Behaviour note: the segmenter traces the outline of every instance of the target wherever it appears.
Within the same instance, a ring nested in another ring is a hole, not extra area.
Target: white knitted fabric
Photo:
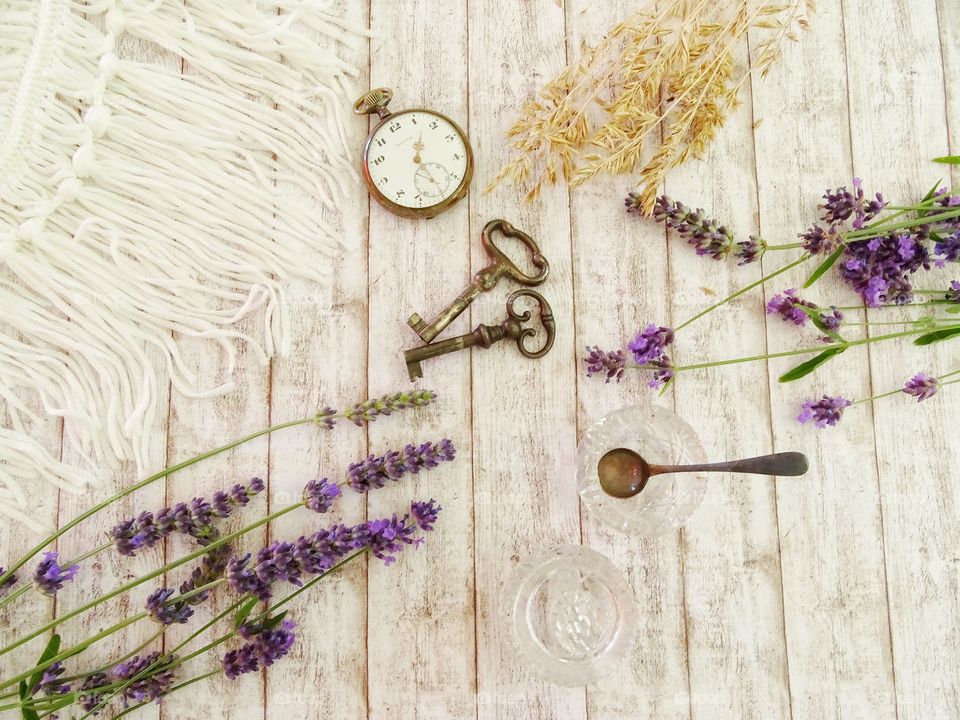
[[[339,43],[357,43],[367,32],[336,15],[323,0],[0,0],[0,514],[38,527],[40,518],[31,517],[31,489],[46,481],[76,493],[122,459],[133,459],[142,473],[157,407],[166,401],[168,381],[176,391],[192,397],[214,396],[233,389],[195,375],[181,359],[174,336],[200,337],[222,345],[231,375],[238,343],[246,343],[262,361],[287,350],[289,339],[284,284],[291,276],[326,282],[332,257],[343,245],[325,218],[335,212],[345,184],[356,179],[341,123],[348,96],[344,84],[354,72],[333,52]],[[90,465],[81,472],[59,463],[32,437],[45,415],[64,417],[64,440]],[[125,58],[126,36],[152,44],[183,60],[187,74],[175,64]],[[255,338],[245,335],[234,326],[253,312],[262,318]]]

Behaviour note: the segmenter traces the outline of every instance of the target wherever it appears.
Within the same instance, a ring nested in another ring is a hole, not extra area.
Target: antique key
[[[486,349],[505,339],[515,341],[522,355],[532,359],[540,358],[546,355],[554,344],[556,327],[551,307],[541,295],[533,290],[521,289],[510,295],[507,302],[507,319],[499,326],[480,325],[471,333],[455,338],[406,351],[405,358],[411,381],[423,377],[421,361],[473,347],[480,347]],[[532,328],[523,325],[533,317],[530,309],[519,314],[514,308],[514,302],[521,297],[531,297],[539,303],[539,315],[547,336],[544,346],[536,351],[530,351],[526,346],[525,341],[527,337],[536,336],[536,331]]]
[[[535,241],[528,235],[516,229],[506,220],[493,220],[486,225],[482,232],[482,241],[484,249],[492,261],[490,265],[481,270],[475,275],[472,283],[451,305],[428,324],[417,314],[413,314],[407,322],[420,336],[425,342],[430,343],[454,320],[466,310],[479,294],[493,289],[502,277],[509,276],[519,283],[531,287],[539,286],[547,279],[549,272],[549,263],[541,253]],[[526,276],[493,242],[491,235],[497,229],[505,236],[520,240],[530,252],[533,265],[541,271],[536,276]]]

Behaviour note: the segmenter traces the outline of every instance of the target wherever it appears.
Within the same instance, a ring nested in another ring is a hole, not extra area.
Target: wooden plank
[[[784,640],[779,549],[774,481],[767,477],[719,476],[711,479],[705,502],[682,533],[692,718],[781,719],[791,715]],[[717,460],[763,454],[771,449],[769,390],[762,365],[740,365],[679,376],[675,392],[678,413],[696,426],[709,458]],[[692,162],[668,174],[666,193],[696,207],[705,207],[727,226],[749,230],[757,225],[756,188],[749,87],[742,90],[744,104],[732,113],[701,162]],[[678,333],[674,360],[680,364],[764,353],[766,345],[763,300],[758,294],[750,294]],[[680,238],[670,237],[669,254],[674,322],[685,320],[725,295],[759,278],[759,267],[739,268],[730,262],[716,263],[699,257]],[[746,63],[746,53],[738,49],[737,62]]]
[[[85,563],[78,576],[79,581],[66,586],[57,596],[57,614],[61,615],[162,565],[165,555],[160,546],[140,552],[135,558],[124,558],[111,549]],[[158,482],[113,505],[94,521],[84,523],[61,539],[59,548],[64,559],[75,558],[104,543],[104,535],[116,522],[136,515],[145,510],[156,511],[165,505],[165,483]],[[64,648],[140,611],[153,586],[146,584],[128,594],[107,603],[57,629],[62,634]],[[90,670],[125,656],[156,633],[157,627],[148,620],[131,626],[84,652],[82,660],[67,664],[68,674]],[[144,458],[144,475],[167,466],[167,411],[168,383],[156,389],[157,403],[143,420],[151,436],[151,456]],[[122,57],[179,67],[179,61],[155,46],[124,36],[119,45]],[[129,461],[103,473],[107,477],[102,496],[111,495],[139,478],[135,464]],[[74,497],[62,492],[59,513],[61,523],[70,520],[93,504],[91,497]],[[159,353],[147,347],[144,352],[161,378],[165,376],[166,366]],[[81,456],[66,445],[62,457],[69,464],[82,465]],[[152,705],[142,711],[143,718],[160,718],[160,706]],[[156,640],[148,650],[159,650],[162,644]],[[99,16],[94,21],[103,22]]]
[[[802,399],[842,390],[859,398],[871,395],[869,373],[863,372],[865,353],[850,351],[803,381],[781,386],[776,379],[805,358],[785,358],[769,363],[775,451],[804,450],[813,462],[806,478],[778,480],[777,490],[790,687],[793,717],[895,718],[894,693],[879,496],[875,463],[863,461],[876,455],[871,412],[851,414],[840,430],[822,432],[795,422]],[[753,79],[753,112],[759,124],[755,132],[761,234],[772,244],[790,243],[816,219],[820,195],[827,189],[850,183],[851,159],[843,24],[840,5],[820,3],[812,31],[802,35],[800,44],[787,44],[783,61],[773,67],[767,79]],[[816,346],[818,333],[813,327],[801,331],[773,316],[767,322],[767,341],[771,350]],[[855,305],[858,299],[833,272],[802,295],[822,304]],[[801,287],[818,263],[812,261],[767,285],[765,300],[786,289]],[[767,274],[799,257],[801,250],[768,253],[762,264]],[[848,313],[848,323],[863,322],[863,313]],[[851,328],[844,333],[862,337],[862,330]],[[842,377],[843,388],[833,386]]]
[[[957,3],[946,0],[939,0],[937,4],[939,23],[941,52],[947,107],[947,118],[950,143],[950,154],[960,154],[960,89],[952,79],[956,78],[960,65],[960,7]],[[954,165],[952,169],[953,187],[957,187],[960,182],[960,166]]]
[[[555,348],[544,359],[532,363],[519,356],[515,347],[503,346],[473,354],[473,371],[477,576],[479,718],[563,718],[569,720],[586,716],[584,690],[565,689],[535,679],[515,658],[499,623],[502,584],[518,561],[545,547],[581,540],[574,466],[576,443],[576,364],[568,194],[564,187],[548,189],[535,204],[521,204],[519,190],[505,185],[486,195],[475,191],[469,200],[474,234],[490,219],[503,217],[534,237],[551,263],[551,278],[540,289],[552,306],[558,325]],[[520,106],[566,64],[564,14],[560,3],[506,3],[484,0],[469,2],[471,127],[478,158],[477,188],[484,187],[510,157],[504,135]],[[472,308],[473,322],[499,322],[504,316],[504,299],[514,288],[503,286]],[[476,272],[489,261],[475,248],[471,261]]]
[[[960,509],[960,492],[954,479],[960,456],[960,446],[942,431],[955,421],[956,396],[950,387],[943,394],[919,407],[907,397],[899,396],[875,403],[876,431],[891,620],[897,707],[899,720],[936,720],[960,716],[960,679],[955,671],[960,642],[955,630],[960,622],[960,588],[954,566],[960,531],[954,519]],[[854,170],[869,186],[881,189],[889,199],[909,202],[920,198],[945,169],[929,165],[929,158],[945,154],[949,143],[945,114],[943,59],[939,45],[937,7],[933,0],[914,2],[895,0],[881,4],[851,0],[844,4],[851,115]],[[923,349],[900,343],[894,346],[877,346],[869,355],[875,393],[897,389],[918,370],[936,374],[957,369],[955,343]]]
[[[22,488],[32,502],[30,511],[35,519],[45,524],[45,529],[37,532],[4,516],[0,522],[0,567],[7,568],[58,526],[59,492],[51,483],[40,481],[34,485]],[[26,628],[38,627],[53,620],[55,601],[32,592],[0,610],[0,644],[11,642]],[[25,664],[35,660],[43,650],[49,637],[37,638],[17,651],[0,658],[0,677],[9,677],[22,672]],[[62,443],[62,421],[53,417],[44,420],[42,427],[32,429],[33,435],[54,458],[60,456]],[[24,582],[29,583],[37,562],[31,561],[18,575],[19,581],[12,591],[16,591]],[[43,418],[43,409],[39,402],[28,402],[26,406]],[[0,402],[0,415],[4,427],[8,427],[5,407]],[[88,502],[94,491],[85,496]],[[7,704],[8,700],[2,700],[0,705]],[[57,544],[49,549],[57,549]]]
[[[580,438],[592,423],[618,408],[649,401],[673,408],[673,392],[658,400],[645,386],[647,379],[638,373],[629,373],[620,384],[606,384],[602,378],[585,379],[583,362],[579,362],[585,346],[598,345],[606,349],[621,347],[644,325],[654,319],[670,321],[670,275],[665,271],[666,245],[662,228],[626,213],[622,202],[631,177],[599,176],[571,194],[571,206],[578,389],[578,426]],[[639,610],[639,641],[632,655],[603,681],[587,689],[588,716],[591,720],[650,717],[661,720],[689,718],[686,624],[679,532],[654,539],[635,539],[609,530],[587,512],[583,516],[583,543],[608,557],[627,576]],[[593,44],[632,11],[628,3],[611,3],[600,8],[588,0],[567,1],[567,49],[570,60],[575,61],[583,42]]]
[[[293,344],[289,356],[273,361],[271,408],[271,422],[306,417],[327,405],[342,408],[366,396],[367,318],[367,256],[368,200],[361,183],[352,185],[337,214],[326,219],[339,230],[350,250],[335,261],[331,308],[325,308],[314,284],[303,280],[289,285]],[[297,624],[297,643],[292,657],[267,673],[265,717],[281,714],[289,720],[330,716],[367,717],[366,676],[366,562],[360,559],[324,581],[292,607],[290,614]],[[275,509],[298,500],[308,480],[327,476],[342,481],[349,463],[366,456],[366,432],[346,422],[329,432],[311,426],[273,436],[270,443],[270,503]],[[336,523],[355,524],[365,520],[365,503],[363,497],[347,492],[326,516],[298,510],[271,531],[275,538],[293,538]],[[337,47],[338,55],[363,71],[352,83],[357,89],[367,87],[369,47],[365,41],[359,48]],[[368,4],[340,0],[336,6],[357,24],[368,25]],[[366,135],[366,123],[348,117],[347,130],[352,147],[361,148]],[[317,43],[331,43],[328,39],[318,38]]]
[[[382,419],[369,429],[370,451],[377,454],[411,443],[451,438],[458,448],[458,460],[371,494],[367,500],[370,519],[405,511],[411,500],[435,498],[444,509],[436,528],[420,551],[408,551],[394,567],[370,558],[368,593],[368,648],[369,718],[475,718],[473,498],[471,492],[470,383],[469,354],[461,353],[423,364],[426,378],[418,387],[437,389],[441,397],[433,407]],[[368,388],[373,395],[410,387],[402,351],[422,343],[405,322],[413,311],[426,317],[447,305],[470,282],[469,249],[472,244],[466,202],[430,222],[397,218],[374,204],[371,210],[369,241],[369,337]],[[371,7],[371,29],[376,33],[371,52],[371,86],[390,86],[396,93],[390,109],[430,107],[450,116],[468,131],[466,0],[375,0]],[[446,338],[468,331],[468,320],[464,316],[444,332]]]

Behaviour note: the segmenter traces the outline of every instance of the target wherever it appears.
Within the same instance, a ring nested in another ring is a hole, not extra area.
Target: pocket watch
[[[474,164],[472,151],[466,134],[453,120],[434,110],[419,108],[392,113],[386,108],[394,95],[389,88],[379,88],[366,93],[354,104],[354,112],[360,115],[376,114],[381,120],[370,133],[363,151],[362,170],[369,192],[377,202],[389,211],[405,217],[432,218],[448,210],[467,194],[473,175]]]

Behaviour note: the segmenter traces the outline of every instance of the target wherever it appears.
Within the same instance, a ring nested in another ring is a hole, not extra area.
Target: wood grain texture
[[[784,358],[769,362],[774,450],[806,449],[814,465],[809,478],[777,480],[777,492],[786,639],[793,717],[895,718],[894,686],[885,580],[886,576],[879,497],[871,410],[848,415],[841,432],[824,433],[795,423],[802,399],[840,392],[859,398],[872,395],[869,373],[862,372],[867,353],[851,351],[833,361],[829,367],[799,382],[780,386],[778,378],[805,358]],[[772,244],[789,243],[816,219],[818,201],[826,188],[849,184],[852,174],[843,21],[839,5],[823,4],[818,11],[816,31],[805,35],[800,44],[787,45],[785,60],[774,68],[766,80],[753,80],[753,112],[759,124],[754,135],[757,158],[760,234]],[[768,321],[767,334],[770,350],[816,347],[819,334],[812,328],[799,330],[772,315]],[[832,273],[801,295],[821,304],[856,305],[858,297]],[[765,300],[788,288],[800,288],[818,263],[814,259],[779,279],[766,289]],[[801,250],[769,252],[762,263],[767,274],[799,257]],[[862,322],[864,314],[849,312],[848,322]],[[863,333],[851,328],[852,337]]]
[[[953,718],[960,714],[960,678],[947,668],[955,668],[960,639],[956,631],[960,623],[960,575],[956,572],[960,532],[955,521],[960,504],[956,480],[960,446],[942,431],[956,414],[956,398],[943,397],[920,410],[908,397],[897,397],[875,404],[875,426],[887,567],[897,710],[900,720]],[[880,5],[852,0],[843,3],[847,45],[854,171],[893,198],[920,198],[944,171],[929,164],[928,159],[947,153],[949,142],[941,61],[936,3],[891,1]],[[916,372],[942,373],[957,369],[957,349],[949,345],[920,349],[906,343],[895,348],[878,347],[869,354],[875,392],[897,389]],[[880,114],[894,116],[897,120],[872,124],[867,132],[864,123]],[[896,27],[896,33],[877,33],[867,27]],[[876,66],[868,69],[862,58],[875,58]]]
[[[671,322],[670,266],[664,260],[667,250],[662,228],[625,212],[622,200],[630,186],[626,178],[601,176],[571,194],[571,228],[573,259],[577,359],[581,357],[586,346],[601,345],[610,350],[619,338],[630,337],[649,321]],[[690,714],[685,605],[680,532],[654,539],[628,538],[609,529],[586,512],[583,516],[583,543],[607,556],[627,576],[640,610],[640,639],[628,662],[623,663],[609,678],[587,690],[587,712],[590,719],[610,719],[630,717],[686,720]],[[602,378],[585,378],[582,361],[578,365],[578,422],[580,438],[596,420],[623,406],[652,402],[674,409],[673,392],[659,399],[645,387],[646,378],[630,373],[622,383],[605,383]],[[567,50],[571,58],[576,56],[582,43],[595,43],[622,18],[624,9],[615,2],[601,8],[588,0],[566,2]]]
[[[409,550],[393,568],[371,558],[368,587],[368,648],[369,718],[382,719],[402,716],[426,720],[475,717],[475,623],[473,607],[474,501],[471,489],[470,354],[460,353],[424,363],[425,379],[416,385],[440,392],[435,406],[385,419],[370,427],[370,451],[378,454],[410,444],[452,438],[458,449],[458,460],[439,469],[410,478],[368,496],[368,517],[375,518],[405,511],[411,501],[435,498],[444,509],[437,529],[419,551]],[[368,328],[370,353],[367,371],[369,391],[375,395],[411,386],[403,360],[403,350],[423,344],[405,322],[414,311],[425,317],[446,306],[470,282],[469,254],[472,243],[466,201],[430,222],[399,219],[373,204],[370,215]],[[371,86],[389,86],[396,91],[391,108],[430,107],[465,125],[469,122],[466,55],[467,21],[465,0],[375,0],[372,4]],[[444,338],[468,331],[468,319],[464,316],[446,330]]]
[[[157,718],[506,720],[827,720],[953,720],[960,717],[960,576],[957,569],[960,447],[946,429],[956,427],[956,387],[918,408],[902,396],[851,409],[841,426],[821,433],[794,423],[800,401],[823,392],[862,398],[897,388],[913,373],[957,370],[957,347],[920,351],[905,344],[850,352],[797,385],[777,384],[790,360],[697,372],[658,400],[636,374],[616,385],[583,376],[583,346],[614,347],[648,323],[678,324],[721,296],[759,277],[762,268],[709,263],[659,227],[622,210],[631,178],[599,178],[581,189],[551,188],[530,206],[510,186],[481,192],[509,154],[503,139],[520,103],[637,5],[634,1],[336,0],[357,21],[369,22],[376,37],[342,53],[361,69],[355,92],[386,84],[396,91],[392,109],[426,105],[449,115],[469,132],[478,163],[473,191],[456,209],[429,222],[398,219],[373,204],[360,184],[345,199],[336,222],[350,251],[336,264],[331,310],[306,282],[290,287],[294,339],[292,355],[265,366],[246,356],[235,396],[197,403],[171,393],[170,408],[157,408],[157,468],[266,425],[409,387],[401,352],[420,343],[405,321],[412,312],[430,316],[451,301],[486,263],[478,235],[487,220],[502,217],[534,236],[551,262],[552,277],[541,289],[559,319],[556,348],[540,362],[526,361],[509,345],[427,361],[421,386],[440,393],[435,406],[382,419],[369,428],[295,429],[214,459],[139,494],[60,544],[66,558],[85,552],[118,518],[260,476],[269,480],[269,498],[256,499],[243,518],[296,501],[309,478],[342,478],[350,462],[409,443],[451,437],[460,451],[455,462],[364,497],[350,493],[325,517],[301,511],[245,542],[249,549],[333,524],[402,513],[411,500],[436,498],[444,508],[435,534],[388,569],[375,559],[357,561],[327,580],[291,608],[300,636],[288,661],[234,683],[213,679],[132,717]],[[960,8],[954,0],[844,0],[821,5],[812,28],[765,80],[755,78],[706,157],[669,175],[667,194],[712,213],[743,236],[758,231],[771,243],[789,242],[814,219],[822,191],[858,176],[895,200],[913,200],[949,169],[927,162],[934,156],[960,152]],[[608,531],[579,507],[574,467],[577,442],[591,423],[623,405],[650,402],[669,406],[697,425],[711,460],[794,449],[809,453],[814,469],[803,479],[715,477],[701,509],[683,531],[654,540],[631,539]],[[640,611],[640,643],[609,678],[584,690],[553,687],[520,666],[500,625],[503,583],[520,560],[549,545],[581,542],[602,552],[626,575]],[[802,268],[678,334],[675,355],[681,363],[811,345],[817,336],[763,315],[772,293],[801,284],[811,268]],[[186,548],[176,543],[131,562],[106,554],[56,599],[61,612]],[[504,281],[453,324],[443,338],[502,320],[511,283]],[[69,643],[142,607],[146,589],[60,628]],[[93,662],[115,658],[155,630],[146,622],[85,654]],[[221,380],[225,359],[203,344],[183,340],[184,354],[201,374]],[[51,616],[53,603],[36,598],[0,616],[3,627]],[[0,565],[32,544],[32,534],[0,529]],[[369,120],[350,116],[346,129],[359,159]],[[815,301],[852,296],[829,278],[810,294]],[[59,498],[61,522],[88,506],[89,498]],[[57,516],[56,492],[37,497],[39,514]],[[133,481],[132,467],[107,473],[111,488]],[[766,273],[795,257],[784,251],[764,258]],[[12,671],[11,658],[0,658],[0,676]],[[60,437],[53,427],[48,446],[56,452]],[[168,632],[166,648],[183,634]]]
[[[479,718],[580,718],[586,715],[585,692],[559,688],[534,679],[512,655],[500,622],[503,598],[501,588],[515,564],[533,552],[552,545],[580,542],[580,527],[573,468],[576,446],[576,356],[573,311],[570,229],[567,191],[561,187],[549,189],[532,205],[519,205],[516,189],[503,186],[488,194],[473,193],[469,201],[474,231],[493,218],[505,218],[535,238],[551,264],[550,278],[540,289],[559,320],[555,349],[541,361],[531,363],[519,356],[515,347],[505,344],[473,356],[473,431],[475,447],[474,481],[477,512],[476,545],[484,550],[476,569],[477,594]],[[484,187],[509,157],[503,138],[517,107],[566,64],[564,8],[549,2],[517,3],[470,0],[470,55],[471,135],[478,158],[477,188]],[[504,298],[513,288],[498,288],[471,310],[474,322],[504,319]],[[473,252],[473,270],[480,270],[488,261],[482,253]]]
[[[367,252],[368,204],[366,191],[356,183],[343,202],[339,216],[326,218],[340,231],[347,252],[335,264],[332,308],[311,283],[303,281],[290,289],[292,326],[298,328],[290,356],[273,360],[270,405],[272,423],[309,416],[325,406],[339,407],[366,398],[367,328]],[[365,717],[367,712],[366,563],[360,558],[321,582],[292,613],[298,626],[298,642],[292,654],[302,672],[267,674],[264,717],[281,716],[289,720],[325,717]],[[313,425],[270,437],[270,505],[276,509],[299,500],[304,486],[311,479],[326,477],[341,482],[349,464],[366,456],[367,432],[346,422],[329,432]],[[292,539],[335,523],[356,524],[365,520],[365,499],[350,492],[342,497],[329,514],[319,516],[305,510],[289,516],[273,533],[275,539]],[[367,85],[369,45],[366,41],[356,48],[336,46],[341,58],[360,69],[357,86]],[[339,7],[360,24],[368,25],[368,4],[340,0]],[[353,146],[360,147],[366,136],[366,124],[351,117],[346,130]]]

